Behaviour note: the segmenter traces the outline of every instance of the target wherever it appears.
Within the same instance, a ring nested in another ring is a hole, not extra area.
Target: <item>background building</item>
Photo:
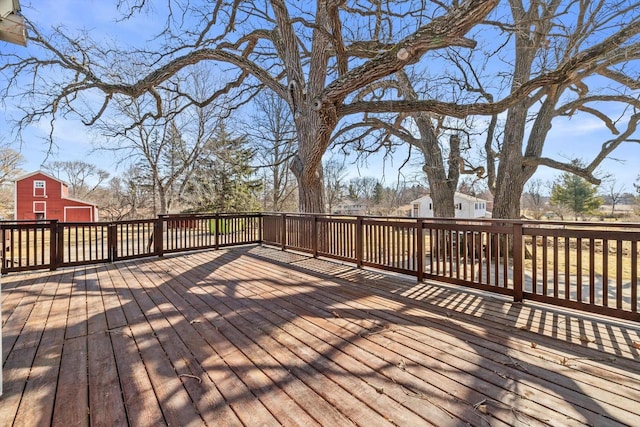
[[[15,182],[15,188],[14,219],[19,220],[50,220],[55,219],[65,222],[92,222],[98,220],[98,207],[92,203],[68,197],[68,186],[64,182],[41,171],[37,171],[19,177]]]
[[[488,201],[474,196],[470,196],[462,193],[456,192],[454,197],[455,213],[455,218],[468,219],[490,217],[490,213],[486,210]],[[412,208],[411,217],[422,217],[429,218],[434,217],[433,202],[429,194],[411,202]]]

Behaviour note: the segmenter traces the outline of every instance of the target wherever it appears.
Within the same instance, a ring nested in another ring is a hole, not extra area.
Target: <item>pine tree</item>
[[[382,201],[384,196],[385,190],[385,189],[380,182],[376,182],[375,186],[373,190],[372,200],[375,205],[379,205]]]
[[[258,210],[260,205],[256,196],[260,190],[261,182],[254,174],[255,170],[250,163],[255,152],[248,147],[247,139],[243,136],[234,138],[222,125],[210,143],[185,191],[187,202],[191,207],[191,211],[202,212],[242,212]]]
[[[597,187],[591,184],[581,177],[568,172],[562,174],[558,182],[553,185],[550,204],[554,206],[562,206],[572,211],[576,219],[580,215],[588,215],[593,213],[602,204],[602,200],[597,195]]]

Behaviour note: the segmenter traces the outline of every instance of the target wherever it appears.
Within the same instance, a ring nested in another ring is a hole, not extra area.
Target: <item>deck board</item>
[[[531,425],[640,425],[639,325],[532,303],[516,304],[503,297],[441,284],[386,274],[266,247],[250,246],[63,270],[10,275],[2,278],[3,365],[5,394],[0,399],[0,426],[81,425],[195,425],[227,426],[255,425],[437,425]]]

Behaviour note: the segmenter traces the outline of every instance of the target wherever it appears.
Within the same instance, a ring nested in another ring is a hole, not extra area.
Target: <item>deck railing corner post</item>
[[[312,225],[311,223],[312,229],[312,237],[311,235],[312,243],[312,247],[314,259],[318,257],[318,214],[312,214]]]
[[[282,213],[281,216],[281,250],[285,251],[286,247],[287,238],[286,219],[286,213]]]
[[[523,224],[521,221],[513,222],[513,272],[514,302],[520,302],[524,300],[523,279],[524,275],[523,274],[524,254],[523,247]]]
[[[423,280],[424,272],[424,265],[425,261],[424,252],[424,242],[423,225],[423,221],[420,217],[416,222],[416,251],[415,255],[416,259],[416,269],[417,281],[420,282]]]
[[[62,227],[59,223],[57,219],[53,219],[50,223],[50,270],[53,271],[57,269],[62,263],[63,250]]]
[[[164,223],[167,215],[160,214],[154,221],[154,248],[155,254],[159,257],[164,257],[164,241],[163,237],[164,233]]]
[[[357,216],[356,221],[356,260],[358,268],[362,268],[363,264],[364,252],[364,221],[362,216]]]
[[[5,233],[4,225],[0,222],[0,239],[2,243],[2,247],[0,249],[0,276],[6,274],[6,259],[7,239]]]
[[[220,242],[219,241],[221,224],[221,220],[219,212],[215,212],[214,217],[214,249],[218,251]]]
[[[118,256],[117,251],[117,223],[109,223],[107,227],[107,237],[108,257],[108,261],[111,263],[115,262]]]

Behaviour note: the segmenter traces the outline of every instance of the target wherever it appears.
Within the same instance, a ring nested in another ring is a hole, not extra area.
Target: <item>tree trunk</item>
[[[531,176],[530,172],[522,167],[522,155],[517,153],[502,151],[506,154],[510,154],[506,158],[502,158],[500,162],[494,197],[494,204],[492,217],[498,219],[519,219],[521,214],[521,196],[524,191],[524,187],[526,183]]]
[[[317,173],[315,174],[304,174],[298,178],[299,207],[301,212],[310,213],[325,213],[324,198],[324,187],[321,173]]]
[[[297,115],[294,110],[294,117],[298,139],[298,152],[291,161],[290,168],[298,182],[299,208],[300,212],[311,213],[322,213],[326,212],[324,193],[324,184],[322,164],[322,157],[329,145],[331,134],[337,125],[337,116],[332,105],[317,107],[308,102],[302,105]]]
[[[524,186],[535,170],[527,172],[523,164],[523,149],[527,119],[528,106],[526,101],[521,101],[510,108],[508,112],[504,130],[503,143],[500,153],[500,159],[496,179],[492,217],[500,219],[520,219],[521,207],[521,197],[524,191]],[[515,77],[521,76],[528,79],[530,67],[530,58],[526,58],[528,62],[522,61],[517,62]]]
[[[160,184],[157,184],[157,189],[159,200],[159,212],[156,214],[167,214],[167,200],[165,188]]]
[[[450,149],[448,171],[444,168],[443,155],[438,143],[437,137],[425,120],[416,120],[421,131],[421,136],[418,147],[422,153],[424,161],[423,170],[427,176],[433,207],[434,217],[441,218],[455,218],[455,209],[454,200],[459,178],[458,161],[460,157],[459,141],[455,135],[450,138]]]

